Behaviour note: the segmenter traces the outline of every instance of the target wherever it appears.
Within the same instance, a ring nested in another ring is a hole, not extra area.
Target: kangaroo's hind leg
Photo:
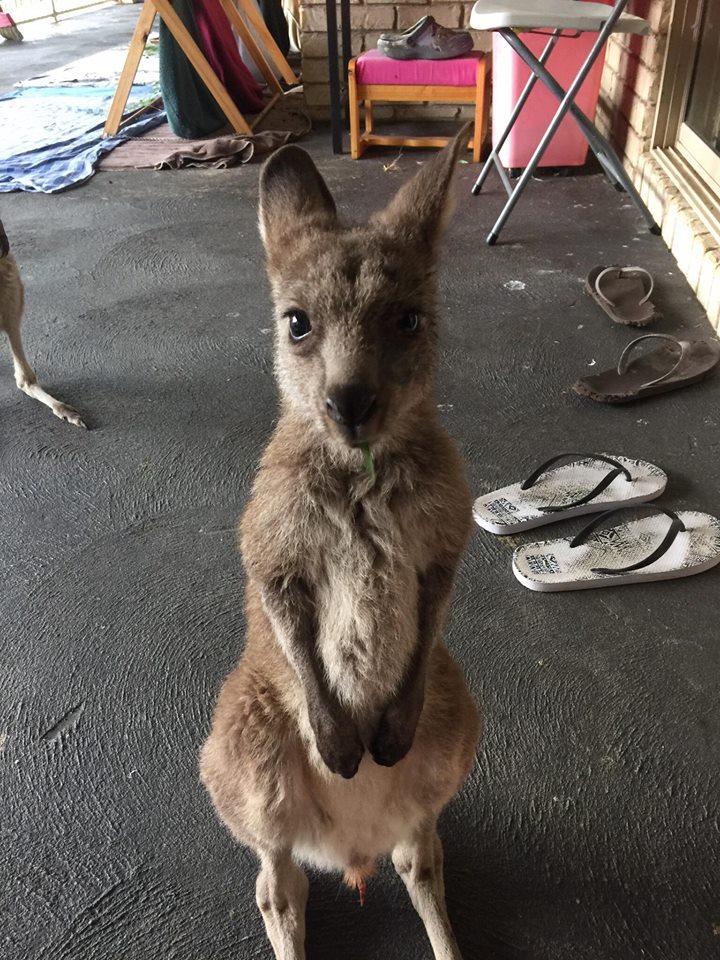
[[[414,906],[424,925],[433,950],[435,960],[462,960],[460,952],[446,911],[443,871],[443,855],[441,843],[434,821],[431,826],[422,830],[410,841],[395,848],[392,853],[392,860],[408,891]]]
[[[288,851],[275,851],[261,854],[261,869],[257,879],[256,890],[257,903],[264,920],[268,937],[278,960],[305,960],[305,914],[309,885],[305,873],[293,860]]]
[[[212,730],[201,752],[200,765],[201,777],[219,815],[236,839],[257,854],[261,862],[256,884],[256,898],[276,960],[305,960],[305,911],[308,894],[308,879],[291,855],[298,822],[308,826],[316,814],[307,792],[308,773],[297,725],[289,717],[276,687],[266,679],[257,661],[248,663],[247,650],[259,643],[265,658],[265,670],[272,669],[272,646],[261,643],[267,636],[267,622],[259,620],[252,596],[248,606],[250,627],[246,649],[246,660],[225,680],[215,711]],[[276,669],[291,670],[278,648]]]
[[[0,329],[4,329],[9,339],[14,363],[15,380],[19,389],[29,396],[48,406],[57,417],[78,426],[86,426],[76,410],[53,397],[38,384],[37,377],[24,352],[21,335],[21,325],[24,301],[23,287],[17,267],[12,257],[9,256],[0,260],[0,289],[2,296],[0,303]]]

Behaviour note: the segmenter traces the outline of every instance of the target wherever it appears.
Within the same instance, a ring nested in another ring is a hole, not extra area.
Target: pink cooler
[[[522,168],[526,166],[559,105],[558,99],[538,80],[518,119],[499,154],[502,165],[507,168]],[[529,69],[501,36],[493,33],[493,107],[492,130],[494,147],[503,131],[531,73]],[[574,79],[597,37],[597,33],[584,33],[577,39],[563,37],[558,41],[545,66],[563,88],[567,89]],[[540,166],[580,166],[585,163],[588,146],[572,116],[566,116],[540,161]],[[594,122],[604,61],[604,50],[596,61],[575,100],[578,107]],[[524,33],[520,38],[538,59],[550,38],[546,35]]]

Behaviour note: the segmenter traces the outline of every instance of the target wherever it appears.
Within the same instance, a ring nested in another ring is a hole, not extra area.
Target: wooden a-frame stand
[[[170,0],[144,0],[104,128],[104,136],[112,136],[118,131],[128,99],[156,14],[162,18],[175,40],[186,55],[236,133],[250,134],[254,125],[260,120],[283,93],[283,89],[267,59],[272,61],[286,83],[293,84],[298,82],[292,69],[273,38],[253,0],[220,0],[222,8],[264,77],[273,96],[262,112],[255,117],[252,125],[247,122],[174,9]],[[241,14],[239,6],[265,46],[267,56],[260,48],[250,28]]]

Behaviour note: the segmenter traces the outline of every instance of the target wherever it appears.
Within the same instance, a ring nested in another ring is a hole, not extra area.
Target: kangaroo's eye
[[[287,313],[289,324],[289,330],[292,340],[299,341],[308,336],[312,328],[309,318],[305,312],[300,310],[294,310]]]
[[[403,315],[400,321],[400,328],[403,333],[416,333],[420,326],[420,319],[418,314],[411,310]]]

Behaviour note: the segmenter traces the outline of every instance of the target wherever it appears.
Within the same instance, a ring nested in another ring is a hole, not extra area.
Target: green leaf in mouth
[[[365,442],[359,445],[359,447],[362,453],[365,469],[370,479],[374,482],[376,476],[375,471],[374,457],[372,452],[368,443]]]

